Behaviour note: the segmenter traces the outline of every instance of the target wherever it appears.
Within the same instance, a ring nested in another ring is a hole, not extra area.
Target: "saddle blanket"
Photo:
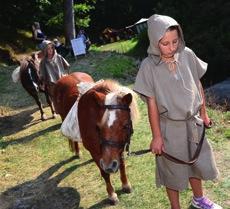
[[[77,86],[79,92],[79,96],[78,98],[71,108],[62,124],[60,130],[61,128],[61,133],[69,139],[73,140],[71,141],[81,142],[81,136],[79,128],[78,113],[78,103],[81,96],[96,85],[104,81],[102,80],[100,80],[94,83],[92,82],[80,82]]]

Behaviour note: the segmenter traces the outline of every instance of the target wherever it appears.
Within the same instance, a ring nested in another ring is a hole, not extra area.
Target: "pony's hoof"
[[[41,117],[42,122],[43,121],[47,120],[47,117],[44,113]]]
[[[130,185],[126,185],[122,187],[122,191],[125,193],[131,193],[132,191],[132,189]]]
[[[112,205],[117,205],[119,202],[119,200],[116,193],[113,193],[110,197],[109,195],[108,201],[109,199],[109,204]]]
[[[82,155],[81,152],[79,152],[77,153],[76,151],[75,156],[77,159],[80,159]]]
[[[57,114],[55,112],[52,117],[52,119],[53,119],[57,118]]]

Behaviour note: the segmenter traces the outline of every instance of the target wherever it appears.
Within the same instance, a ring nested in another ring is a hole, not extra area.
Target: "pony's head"
[[[100,108],[104,110],[103,115],[97,125],[99,136],[101,152],[100,165],[101,169],[108,173],[114,173],[119,169],[122,156],[125,149],[129,146],[132,133],[133,133],[133,122],[137,117],[138,112],[136,102],[136,96],[134,92],[128,88],[120,86],[119,84],[113,81],[107,80],[102,83],[102,87],[101,85],[96,86],[94,95],[96,99],[100,105]],[[107,90],[103,92],[99,92],[103,88]]]

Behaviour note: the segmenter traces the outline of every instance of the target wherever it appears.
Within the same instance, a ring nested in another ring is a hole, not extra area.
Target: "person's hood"
[[[171,17],[162,15],[154,14],[149,18],[147,22],[148,28],[148,35],[150,44],[148,48],[147,53],[151,56],[152,56],[156,57],[154,58],[159,60],[160,58],[160,52],[158,44],[160,40],[164,35],[168,28],[172,26],[178,26],[180,33],[180,43],[178,48],[178,52],[179,52],[185,48],[185,44],[182,30],[180,26],[177,22],[177,21],[172,18]]]
[[[47,50],[46,50],[48,45],[51,45],[49,44],[53,45],[54,49],[54,57],[56,57],[57,51],[56,53],[54,42],[53,42],[49,40],[44,40],[42,43],[42,51],[45,58],[47,55]]]
[[[50,44],[52,44],[54,47],[54,43],[52,41],[48,40],[43,40],[42,43],[42,49],[43,51],[46,50],[47,46]]]

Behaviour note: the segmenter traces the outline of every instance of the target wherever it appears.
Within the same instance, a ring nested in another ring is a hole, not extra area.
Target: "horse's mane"
[[[133,94],[132,95],[132,101],[130,105],[131,115],[132,122],[133,121],[137,121],[137,120],[139,117],[139,113],[137,103],[137,96],[135,92],[129,88],[121,85],[116,81],[114,80],[109,79],[107,80],[102,81],[104,82],[99,82],[99,84],[98,84],[93,87],[96,91],[101,92],[105,94],[111,93],[115,93],[118,96],[123,96],[129,93]],[[112,101],[111,104],[114,104]]]
[[[22,70],[26,69],[28,65],[32,66],[35,69],[37,70],[35,71],[39,71],[40,58],[39,57],[39,52],[35,52],[33,53],[29,56],[25,58],[24,59],[19,61],[20,62],[20,66],[21,70]]]

